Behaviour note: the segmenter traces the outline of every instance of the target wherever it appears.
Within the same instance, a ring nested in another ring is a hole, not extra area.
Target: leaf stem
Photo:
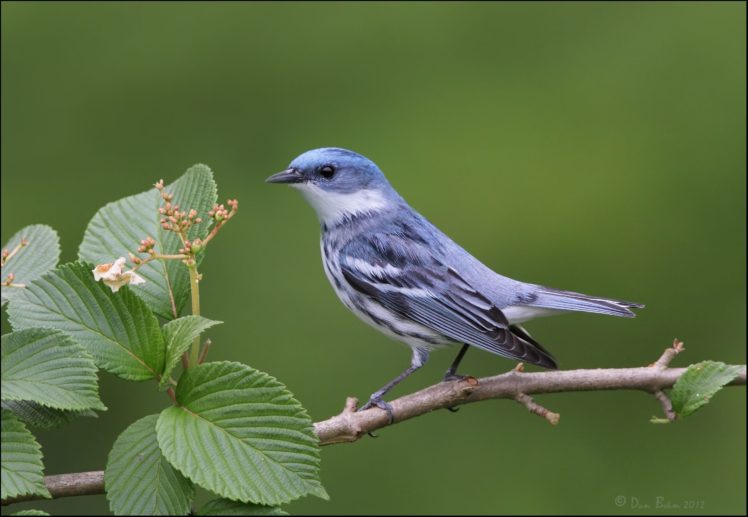
[[[200,279],[196,264],[194,260],[187,264],[190,278],[191,297],[192,307],[192,314],[196,316],[200,316],[199,278]],[[200,334],[194,338],[190,351],[188,365],[190,368],[199,364],[200,346]]]
[[[136,263],[134,267],[131,268],[131,271],[137,271],[141,267],[150,262],[154,260],[185,260],[190,258],[190,256],[186,254],[160,254],[156,253],[144,259],[141,259],[139,263]]]

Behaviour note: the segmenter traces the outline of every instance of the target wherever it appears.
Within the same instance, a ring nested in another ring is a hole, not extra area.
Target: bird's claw
[[[369,409],[373,407],[377,407],[387,412],[389,419],[388,424],[392,424],[394,421],[394,415],[392,407],[389,403],[380,398],[371,398],[366,404],[359,408],[358,408],[357,412],[364,411]]]
[[[442,382],[461,381],[471,376],[457,374],[449,369],[444,375]],[[459,411],[459,407],[450,406],[445,408],[450,412],[455,413]]]

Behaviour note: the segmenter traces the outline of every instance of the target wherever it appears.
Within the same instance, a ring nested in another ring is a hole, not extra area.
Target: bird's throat
[[[316,212],[321,223],[330,226],[346,218],[365,213],[373,213],[381,211],[388,207],[387,199],[381,191],[373,189],[364,189],[350,193],[340,193],[327,191],[311,183],[304,183],[291,185],[299,190]]]

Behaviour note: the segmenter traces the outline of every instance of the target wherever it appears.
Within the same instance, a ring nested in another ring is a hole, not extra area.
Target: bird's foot
[[[387,412],[389,419],[388,424],[392,424],[394,421],[394,415],[392,407],[389,403],[385,401],[380,397],[373,397],[365,404],[356,410],[357,412],[364,411],[374,407],[377,407]]]
[[[471,376],[468,375],[463,375],[457,374],[449,369],[443,377],[442,382],[461,381]],[[450,406],[445,408],[450,412],[455,413],[459,411],[459,407]]]
[[[451,371],[448,371],[444,374],[442,382],[447,382],[463,380],[471,376],[467,375],[463,375],[457,374]]]

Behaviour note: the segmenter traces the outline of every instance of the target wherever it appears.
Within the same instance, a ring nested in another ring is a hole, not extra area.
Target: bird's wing
[[[447,265],[423,242],[414,241],[401,234],[366,234],[353,240],[341,250],[340,263],[342,274],[351,287],[402,317],[424,325],[455,341],[467,343],[499,355],[532,363],[548,368],[556,368],[555,361],[546,351],[514,333],[500,309],[465,280],[455,268]]]

